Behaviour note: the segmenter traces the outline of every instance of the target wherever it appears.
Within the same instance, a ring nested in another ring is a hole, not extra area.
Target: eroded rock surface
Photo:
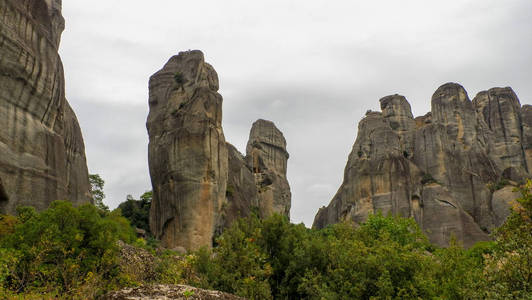
[[[259,205],[258,190],[255,182],[255,178],[250,168],[246,163],[245,157],[232,145],[228,143],[228,180],[226,194],[227,203],[222,210],[223,218],[217,229],[217,234],[221,234],[223,229],[227,228],[237,219],[243,217],[248,217],[254,210],[258,210]]]
[[[313,226],[319,228],[345,220],[363,222],[370,213],[378,211],[415,218],[433,243],[444,246],[448,244],[450,236],[455,235],[467,247],[481,240],[487,240],[489,231],[503,222],[508,208],[508,201],[516,195],[506,190],[497,192],[493,188],[512,180],[521,180],[529,176],[526,151],[531,148],[528,138],[531,134],[527,126],[529,110],[527,106],[521,107],[517,97],[510,88],[496,88],[478,94],[472,102],[463,87],[454,83],[448,83],[437,89],[432,98],[432,111],[425,116],[413,118],[408,102],[403,96],[393,95],[380,99],[382,112],[368,112],[360,122],[357,137],[344,172],[344,181],[328,207],[321,208],[315,218]]]
[[[187,250],[195,250],[203,246],[211,246],[214,238],[240,217],[248,217],[253,211],[263,218],[277,212],[289,216],[291,194],[286,176],[288,153],[286,149],[286,141],[281,131],[271,121],[259,120],[253,124],[247,148],[247,155],[243,156],[235,147],[225,141],[222,126],[222,98],[218,92],[218,78],[214,69],[204,61],[203,53],[196,50],[179,53],[170,59],[164,67],[150,78],[149,114],[147,124],[149,139],[149,161],[153,192],[153,197],[150,214],[150,227],[155,236],[162,240],[164,246],[170,248],[182,247]]]
[[[163,245],[170,248],[183,247],[189,250],[211,245],[214,232],[226,195],[228,160],[227,148],[221,124],[222,120],[222,98],[218,91],[218,76],[214,69],[204,61],[203,53],[199,51],[187,51],[171,58],[164,67],[150,78],[149,89],[149,102],[150,110],[147,122],[149,138],[149,161],[153,192],[153,197],[150,214],[150,227],[153,234],[162,241]]]
[[[289,185],[286,177],[287,171],[287,162],[289,155],[286,149],[286,141],[281,131],[277,128],[273,122],[260,119],[253,124],[246,149],[246,160],[253,173],[258,191],[260,217],[266,217],[276,213],[289,217],[291,202],[291,194]]]
[[[226,196],[227,201],[222,211],[222,221],[217,228],[217,234],[221,234],[223,230],[231,225],[236,219],[249,216],[254,213],[263,219],[276,213],[289,217],[291,202],[290,188],[286,177],[288,153],[286,149],[286,141],[282,133],[273,122],[261,119],[256,121],[251,128],[249,140],[247,146],[247,156],[242,155],[234,146],[227,143],[229,159],[228,180]]]
[[[80,128],[74,113],[65,98],[63,69],[58,50],[61,34],[64,28],[64,20],[61,14],[61,0],[0,0],[0,167],[0,212],[13,213],[18,205],[30,205],[42,210],[55,200],[70,200],[77,204],[90,202],[90,188],[83,141]]]

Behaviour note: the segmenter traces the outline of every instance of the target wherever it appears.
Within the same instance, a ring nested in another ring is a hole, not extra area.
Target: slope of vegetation
[[[110,213],[90,205],[74,208],[69,202],[59,201],[40,214],[27,207],[19,208],[17,217],[3,215],[0,219],[0,298],[93,298],[109,290],[152,283],[187,284],[204,288],[216,289],[254,299],[506,299],[532,299],[532,182],[521,188],[522,197],[512,206],[512,212],[506,223],[494,233],[494,242],[480,243],[469,249],[464,249],[454,241],[449,248],[437,248],[430,244],[412,219],[375,215],[359,226],[339,224],[320,230],[307,229],[301,224],[292,224],[284,217],[276,215],[264,220],[253,217],[239,220],[218,238],[216,247],[184,255],[151,246],[136,238],[132,225],[116,210]],[[134,246],[120,245],[119,239]],[[138,214],[130,214],[130,218],[138,218]]]

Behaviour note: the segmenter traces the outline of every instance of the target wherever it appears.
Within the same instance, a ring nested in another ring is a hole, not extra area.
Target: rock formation
[[[228,161],[227,148],[221,124],[222,120],[222,98],[218,91],[218,77],[214,69],[204,61],[204,55],[199,51],[187,51],[171,58],[164,67],[150,78],[149,87],[149,104],[150,110],[147,122],[149,138],[149,162],[153,193],[153,197],[150,214],[150,226],[152,233],[168,247],[183,247],[187,249],[194,249],[211,244],[214,230],[220,216],[220,212],[225,201]]]
[[[273,122],[260,119],[254,123],[250,132],[249,140],[246,149],[246,159],[248,166],[250,166],[254,175],[259,197],[258,204],[261,217],[266,217],[276,213],[289,217],[289,213],[291,205],[291,197],[290,188],[286,177],[287,171],[287,162],[289,155],[286,149],[286,141],[281,131],[277,128]]]
[[[251,129],[245,157],[233,146],[228,144],[229,161],[227,193],[227,203],[223,210],[223,221],[217,232],[220,233],[238,218],[248,216],[253,212],[263,219],[275,213],[283,215],[289,218],[291,203],[291,191],[286,177],[287,171],[287,160],[289,155],[286,149],[286,141],[282,133],[273,122],[260,119],[255,122]]]
[[[489,231],[503,222],[508,213],[508,202],[515,197],[510,188],[504,186],[529,176],[528,165],[530,153],[529,124],[531,116],[528,106],[521,107],[517,97],[510,88],[497,88],[479,93],[472,102],[463,87],[454,83],[448,83],[437,89],[432,98],[432,110],[424,116],[413,119],[409,103],[403,96],[395,95],[385,97],[380,100],[382,112],[368,112],[359,124],[358,135],[345,168],[343,183],[329,205],[320,209],[314,220],[314,227],[319,228],[345,220],[363,222],[369,214],[380,210],[384,214],[392,214],[415,218],[433,243],[444,246],[448,244],[450,236],[455,235],[467,247],[481,240],[487,240]]]
[[[153,234],[162,241],[164,246],[171,248],[181,247],[192,250],[211,245],[213,239],[238,218],[248,216],[255,211],[262,217],[277,213],[289,216],[290,204],[290,191],[286,175],[287,154],[285,138],[271,121],[259,120],[252,125],[246,158],[233,146],[225,141],[222,126],[222,98],[218,92],[218,78],[214,69],[204,61],[203,53],[199,51],[187,51],[171,58],[164,67],[150,78],[149,113],[147,124],[149,139],[149,161],[153,192],[153,197],[150,214],[150,227]]]
[[[63,69],[58,50],[61,34],[64,28],[64,20],[61,14],[61,0],[0,0],[0,87],[0,212],[13,213],[18,205],[30,205],[40,209],[46,208],[52,201],[67,199],[79,204],[91,201],[88,174],[81,131],[74,113],[65,98]]]
[[[218,225],[216,234],[219,235],[223,230],[231,225],[233,221],[241,217],[247,217],[253,212],[258,212],[259,205],[258,190],[255,182],[255,178],[250,167],[246,164],[246,158],[232,145],[227,142],[228,154],[228,180],[226,194],[227,203],[223,208],[222,213],[223,217],[220,224]]]

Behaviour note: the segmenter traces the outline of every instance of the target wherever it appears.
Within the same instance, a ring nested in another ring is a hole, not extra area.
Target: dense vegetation
[[[139,200],[134,199],[131,195],[128,195],[126,201],[121,203],[117,208],[120,209],[122,216],[123,216],[130,221],[131,225],[137,228],[142,229],[147,233],[150,234],[149,221],[149,213],[151,205],[152,196],[152,192],[148,191],[141,195]]]
[[[322,230],[307,229],[301,224],[292,224],[284,217],[276,215],[264,220],[254,217],[238,220],[217,239],[217,247],[183,255],[166,250],[151,248],[134,236],[133,228],[117,209],[110,213],[89,205],[74,208],[69,202],[54,202],[50,208],[40,213],[26,207],[19,208],[17,217],[3,216],[0,220],[0,298],[9,298],[16,294],[61,296],[65,298],[91,298],[110,289],[155,282],[162,283],[182,283],[225,291],[254,299],[390,299],[394,298],[421,299],[532,299],[532,182],[521,189],[522,197],[513,205],[512,213],[505,224],[494,233],[494,242],[482,242],[467,250],[454,242],[447,248],[438,248],[431,245],[413,220],[376,214],[357,227],[347,224],[338,224]],[[128,266],[128,260],[121,260],[118,239],[137,246],[130,248],[145,252],[150,258],[136,265]],[[138,203],[129,203],[136,208]]]
[[[0,243],[0,298],[5,298],[11,293],[39,294],[81,296],[91,296],[94,290],[111,288],[119,283],[120,275],[117,240],[122,240],[129,243],[135,242],[135,235],[127,220],[116,213],[105,214],[93,205],[85,205],[75,209],[69,201],[56,201],[45,211],[38,213],[31,207],[20,207],[17,211],[17,218],[2,216]]]

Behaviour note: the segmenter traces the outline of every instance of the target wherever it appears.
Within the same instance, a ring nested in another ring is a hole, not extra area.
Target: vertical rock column
[[[228,157],[227,148],[221,124],[222,120],[222,98],[218,91],[219,86],[217,74],[210,64],[205,63],[203,53],[199,51],[187,51],[171,58],[164,67],[150,78],[149,87],[149,104],[150,110],[147,122],[149,138],[149,166],[154,194],[150,214],[150,227],[153,234],[168,248],[183,247],[189,250],[212,245],[212,239],[216,225],[221,217],[220,212],[225,201],[228,171]]]
[[[259,212],[261,217],[266,217],[276,213],[290,217],[291,197],[290,188],[286,177],[287,171],[287,162],[289,155],[286,149],[286,141],[281,131],[270,121],[259,119],[252,126],[248,143],[246,149],[246,158],[248,166],[250,166],[254,175],[258,193],[258,202]]]
[[[478,93],[473,102],[479,119],[485,122],[492,134],[493,144],[489,152],[491,157],[501,160],[501,168],[509,174],[510,179],[522,178],[529,171],[522,142],[523,138],[523,131],[521,110],[521,106],[518,97],[510,87],[504,88],[494,88]]]
[[[89,182],[82,135],[76,118],[65,97],[65,83],[62,64],[58,52],[61,34],[64,28],[64,20],[61,14],[61,0],[0,0],[0,178],[1,182],[0,193],[0,211],[7,213],[14,213],[17,206],[30,205],[43,210],[54,200],[69,200],[77,204],[90,202]]]

